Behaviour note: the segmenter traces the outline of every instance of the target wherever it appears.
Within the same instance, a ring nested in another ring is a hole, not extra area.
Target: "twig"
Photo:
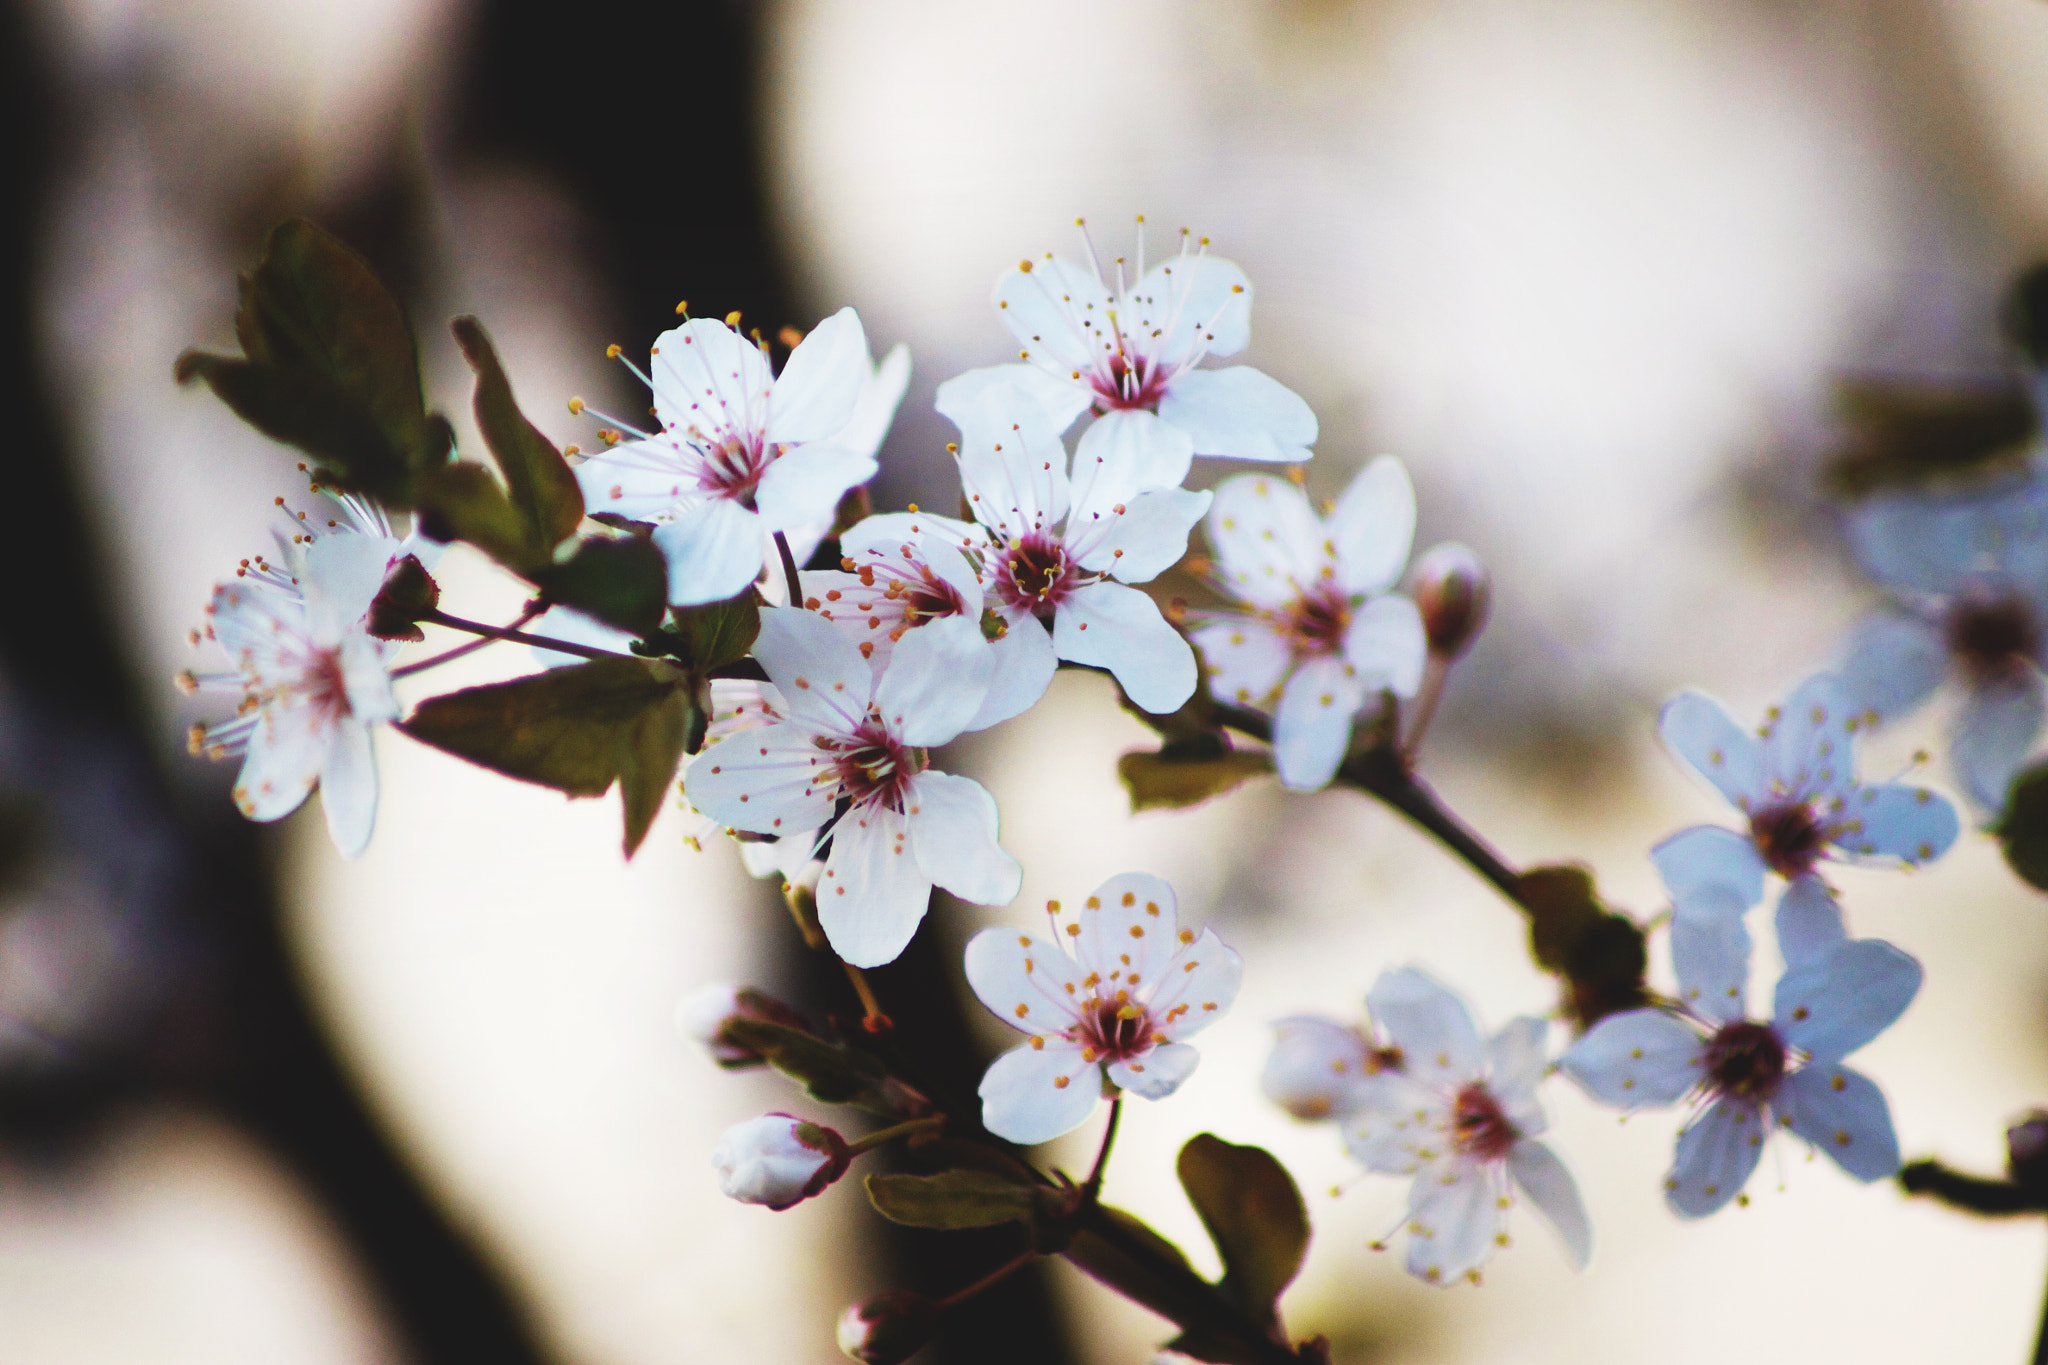
[[[638,658],[636,656],[527,633],[516,629],[495,627],[453,616],[436,610],[418,619],[425,622],[478,635],[490,640],[499,640],[525,644],[547,650],[593,660],[613,658]]]
[[[773,537],[778,550],[787,585],[788,605],[802,608],[804,601],[801,590],[799,572],[785,533],[778,529]]]
[[[494,638],[486,636],[466,643],[426,659],[392,670],[390,676],[394,680],[414,675],[465,656],[498,641]],[[544,602],[529,602],[508,629],[516,630],[539,615],[546,609]]]
[[[935,1306],[940,1309],[948,1308],[966,1300],[1000,1282],[1035,1259],[1038,1253],[1029,1249],[965,1287],[935,1301]]]
[[[870,1034],[880,1034],[888,1031],[894,1026],[889,1017],[882,1009],[876,996],[861,969],[841,959],[841,963],[861,1002],[864,1010],[863,1028]]]

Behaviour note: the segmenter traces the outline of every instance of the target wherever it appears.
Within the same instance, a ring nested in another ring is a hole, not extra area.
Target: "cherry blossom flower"
[[[1407,1207],[1407,1264],[1411,1273],[1431,1283],[1448,1284],[1476,1273],[1497,1247],[1508,1245],[1507,1218],[1515,1188],[1528,1197],[1558,1234],[1574,1266],[1583,1269],[1591,1254],[1591,1229],[1574,1180],[1564,1164],[1540,1137],[1548,1125],[1535,1090],[1547,1070],[1544,1019],[1520,1017],[1483,1044],[1468,1008],[1458,996],[1419,969],[1410,967],[1383,973],[1367,997],[1370,1014],[1398,1054],[1399,1064],[1384,1067],[1371,1104],[1352,1110],[1341,1126],[1347,1150],[1371,1172],[1413,1176]]]
[[[1054,928],[1053,943],[1003,928],[984,929],[967,946],[964,970],[977,996],[1001,1021],[1029,1035],[1029,1042],[997,1058],[979,1086],[985,1127],[999,1136],[1025,1145],[1047,1141],[1083,1124],[1106,1089],[1121,1088],[1147,1099],[1165,1099],[1191,1075],[1200,1057],[1185,1041],[1227,1014],[1241,985],[1242,960],[1208,929],[1198,935],[1178,925],[1175,896],[1165,881],[1145,873],[1124,873],[1104,882],[1077,912],[1064,913],[1058,901],[1047,904]]]
[[[918,927],[934,883],[973,903],[1005,904],[1017,894],[1022,870],[997,844],[997,807],[984,789],[968,779],[929,770],[926,749],[953,739],[982,703],[990,660],[974,623],[961,619],[935,623],[906,635],[879,676],[844,633],[816,613],[786,606],[763,609],[754,653],[782,697],[783,719],[704,749],[685,770],[685,795],[704,814],[737,830],[786,838],[819,829],[831,842],[817,894],[821,924],[837,955],[855,966],[873,967],[895,959]]]
[[[1776,913],[1778,942],[1788,961],[1801,961],[1844,940],[1841,913],[1818,868],[1829,859],[1917,866],[1942,855],[1958,836],[1959,822],[1951,803],[1926,788],[1902,782],[1859,783],[1855,777],[1854,740],[1869,718],[1835,676],[1822,673],[1802,683],[1782,707],[1772,707],[1755,736],[1745,731],[1715,702],[1699,692],[1684,692],[1666,705],[1659,720],[1663,737],[1676,754],[1718,789],[1748,821],[1746,833],[1711,825],[1690,827],[1661,842],[1651,853],[1681,916],[1719,903],[1745,910],[1761,901],[1767,871],[1787,882]],[[1725,903],[1700,893],[1718,886],[1733,897]]]
[[[1191,697],[1198,677],[1193,652],[1148,596],[1127,584],[1148,582],[1183,557],[1188,533],[1210,504],[1210,494],[1179,488],[1190,467],[1190,446],[1182,433],[1123,411],[1108,414],[1087,428],[1070,462],[1054,422],[1034,398],[1010,383],[989,384],[956,420],[960,427],[959,468],[968,505],[983,531],[979,554],[985,600],[1007,626],[1002,662],[1005,687],[1034,699],[1044,691],[1059,658],[1108,669],[1134,703],[1150,713],[1170,713]],[[1050,620],[1050,639],[1039,622]]]
[[[1853,510],[1847,522],[1851,542],[1865,568],[1893,593],[1894,603],[1859,622],[1846,644],[1840,672],[1862,706],[1885,722],[1911,712],[1951,677],[1964,693],[1951,738],[1951,760],[1967,796],[1982,811],[2001,809],[2012,779],[2040,738],[2048,712],[2048,688],[2040,671],[2048,657],[2048,481],[2037,466],[2022,475],[1969,495],[1881,494]]]
[[[391,569],[413,552],[413,542],[394,537],[381,511],[351,495],[329,495],[324,515],[287,512],[289,532],[279,534],[281,564],[257,555],[242,563],[234,580],[217,586],[206,609],[206,626],[193,637],[216,641],[233,665],[227,672],[179,675],[183,690],[231,690],[241,694],[234,718],[211,726],[194,725],[189,747],[214,758],[244,757],[232,794],[237,807],[249,820],[274,821],[297,809],[318,784],[330,836],[345,857],[357,857],[367,845],[374,823],[377,787],[370,729],[397,715],[388,668],[401,643],[371,636],[365,617]]]
[[[1220,484],[1206,524],[1219,588],[1254,609],[1247,613],[1208,613],[1192,635],[1206,663],[1212,696],[1274,711],[1274,756],[1283,784],[1300,789],[1317,789],[1330,782],[1348,747],[1355,715],[1382,690],[1412,698],[1420,686],[1428,650],[1423,622],[1412,600],[1391,591],[1407,559],[1416,519],[1412,486],[1400,462],[1386,456],[1371,463],[1353,480],[1326,520],[1316,517],[1302,491],[1289,482],[1261,475],[1237,476]]]
[[[862,410],[863,391],[888,383],[899,388],[908,373],[880,375],[869,361],[865,334],[855,312],[849,307],[826,319],[793,349],[780,375],[773,375],[765,350],[714,319],[693,319],[657,338],[649,383],[662,430],[650,434],[608,417],[630,439],[590,457],[576,471],[588,509],[655,523],[654,539],[668,560],[670,601],[683,606],[730,598],[752,583],[773,553],[768,537],[828,519],[842,493],[876,473],[874,450],[887,423]]]
[[[1141,232],[1135,267],[1126,278],[1123,259],[1116,259],[1114,288],[1104,278],[1089,243],[1090,269],[1048,254],[1042,262],[1024,261],[999,279],[992,301],[1021,347],[1018,363],[973,370],[939,386],[937,409],[959,423],[988,386],[1013,383],[1036,397],[1061,432],[1090,407],[1101,414],[1126,414],[1136,423],[1166,425],[1190,442],[1194,454],[1283,462],[1306,462],[1318,433],[1316,418],[1304,400],[1262,372],[1248,367],[1198,368],[1205,358],[1236,355],[1249,342],[1250,285],[1238,266],[1207,254],[1207,238],[1192,242],[1184,231],[1179,254],[1147,272]]]
[[[1373,1102],[1381,1075],[1399,1069],[1400,1055],[1392,1049],[1376,1045],[1356,1028],[1318,1016],[1301,1015],[1281,1019],[1274,1024],[1276,1039],[1260,1080],[1265,1095],[1295,1118],[1311,1121],[1342,1116]]]
[[[732,1199],[781,1211],[821,1192],[845,1173],[853,1157],[848,1145],[834,1130],[786,1114],[771,1113],[734,1126],[722,1135],[711,1158],[722,1192]]]
[[[1681,1133],[1665,1191],[1672,1210],[1688,1219],[1706,1216],[1737,1197],[1758,1163],[1765,1140],[1775,1129],[1788,1129],[1864,1183],[1889,1175],[1900,1167],[1899,1151],[1885,1099],[1874,1083],[1841,1062],[1900,1017],[1919,989],[1923,973],[1914,958],[1879,940],[1846,940],[1788,969],[1778,983],[1770,1021],[1747,1019],[1744,1000],[1751,944],[1738,916],[1673,924],[1672,949],[1684,1014],[1643,1008],[1603,1018],[1564,1054],[1559,1065],[1597,1099],[1622,1108],[1664,1106],[1695,1095],[1704,1102]]]

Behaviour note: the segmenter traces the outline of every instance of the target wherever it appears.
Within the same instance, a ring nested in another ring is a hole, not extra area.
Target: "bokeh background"
[[[603,345],[644,351],[679,299],[776,327],[856,304],[877,347],[909,342],[917,370],[876,490],[880,505],[953,498],[932,387],[1009,351],[986,294],[1006,263],[1072,245],[1077,213],[1115,253],[1143,212],[1161,243],[1187,224],[1245,267],[1257,287],[1251,360],[1303,392],[1323,419],[1310,493],[1332,497],[1368,455],[1401,454],[1420,487],[1422,537],[1472,544],[1496,571],[1496,622],[1455,679],[1425,755],[1427,776],[1516,861],[1586,859],[1619,904],[1658,909],[1649,845],[1717,809],[1654,745],[1655,705],[1682,684],[1756,711],[1829,656],[1871,594],[1847,561],[1818,473],[1842,438],[1832,395],[1844,374],[1978,382],[2010,373],[1994,321],[2000,289],[2048,246],[2048,9],[2036,0],[730,0],[296,0],[5,0],[0,13],[0,390],[8,425],[0,661],[0,1362],[829,1362],[838,1308],[883,1287],[955,1288],[988,1255],[881,1228],[850,1185],[780,1216],[722,1200],[706,1161],[728,1123],[802,1102],[770,1078],[721,1074],[671,1028],[675,1000],[706,980],[754,980],[818,1008],[845,1008],[771,896],[721,847],[690,853],[672,812],[627,867],[609,803],[567,803],[385,735],[378,837],[359,863],[338,861],[313,811],[261,831],[233,817],[225,772],[184,755],[183,640],[216,578],[265,541],[272,496],[297,490],[290,457],[169,376],[180,349],[228,341],[235,280],[275,219],[306,212],[373,257],[422,323],[431,394],[461,421],[467,386],[440,320],[474,310],[492,327],[526,407],[559,442],[590,439],[562,399],[629,401]],[[1158,871],[1247,958],[1247,989],[1182,1095],[1129,1113],[1107,1192],[1213,1263],[1170,1174],[1173,1150],[1196,1130],[1270,1145],[1306,1190],[1317,1238],[1285,1310],[1296,1334],[1327,1333],[1347,1363],[2024,1359],[2039,1310],[2048,1232],[1970,1221],[1782,1150],[1744,1208],[1681,1226],[1658,1194],[1677,1115],[1617,1120],[1558,1083],[1549,1104],[1597,1223],[1596,1263],[1576,1277],[1531,1222],[1476,1289],[1427,1290],[1367,1246],[1399,1217],[1399,1185],[1354,1177],[1329,1128],[1295,1125],[1256,1096],[1270,1020],[1299,1010],[1351,1014],[1380,970],[1414,960],[1462,988],[1489,1022],[1554,1005],[1508,906],[1414,830],[1357,797],[1250,787],[1194,811],[1130,816],[1112,759],[1145,739],[1101,678],[1064,675],[1039,710],[948,755],[995,792],[1026,886],[1011,911],[940,904],[899,980],[923,992],[898,1010],[942,1049],[994,1048],[1003,1030],[939,988],[971,931],[1130,867]],[[1979,833],[1922,873],[1838,877],[1857,925],[1921,956],[1929,983],[1904,1021],[1863,1056],[1889,1093],[1906,1150],[1993,1170],[2005,1119],[2048,1093],[2048,919]],[[930,1361],[1143,1361],[1165,1325],[1054,1264],[962,1315]],[[509,618],[519,589],[456,551],[442,581],[472,617]],[[1877,744],[1871,767],[1901,769],[1941,735],[1939,710]],[[433,675],[451,685],[530,669],[507,647]]]

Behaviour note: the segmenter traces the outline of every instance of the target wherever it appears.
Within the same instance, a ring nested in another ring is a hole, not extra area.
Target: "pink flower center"
[[[1304,591],[1282,611],[1280,625],[1297,659],[1334,656],[1341,653],[1344,637],[1351,620],[1350,600],[1333,582],[1325,580]]]
[[[1750,1021],[1739,1021],[1725,1025],[1707,1041],[1704,1060],[1709,1086],[1717,1093],[1745,1100],[1766,1101],[1772,1096],[1787,1067],[1787,1048],[1772,1025]]]
[[[310,652],[303,671],[294,689],[306,703],[315,709],[323,721],[332,722],[347,717],[352,711],[339,649],[314,647]]]
[[[1063,541],[1035,532],[1012,543],[1002,563],[995,585],[1008,606],[1041,614],[1056,606],[1075,588],[1081,585],[1081,576],[1068,559]]]
[[[700,447],[704,458],[698,474],[699,487],[712,495],[735,500],[751,509],[761,479],[776,453],[765,450],[759,439],[731,432],[715,445],[707,443]]]
[[[1166,390],[1162,368],[1152,358],[1144,356],[1131,357],[1120,347],[1102,362],[1089,380],[1097,395],[1096,407],[1101,410],[1149,409],[1157,405]]]
[[[1959,665],[1975,682],[1995,681],[2022,670],[2040,654],[2041,630],[2028,604],[2012,594],[1961,598],[1950,607],[1943,624],[1949,650]]]
[[[899,813],[904,810],[904,795],[911,779],[926,768],[929,759],[923,749],[903,745],[877,719],[869,718],[850,736],[821,736],[816,742],[832,754],[835,773],[843,794],[855,808],[877,803]]]
[[[1483,1082],[1472,1082],[1458,1091],[1453,1102],[1452,1122],[1454,1143],[1461,1154],[1483,1161],[1497,1161],[1505,1158],[1520,1134],[1507,1117],[1499,1102]]]
[[[1069,1034],[1071,1040],[1080,1042],[1095,1055],[1091,1060],[1110,1062],[1123,1061],[1142,1054],[1155,1044],[1155,1028],[1145,1007],[1134,1002],[1097,998],[1085,1004],[1080,1022]]]
[[[1781,801],[1763,806],[1751,814],[1751,836],[1759,854],[1771,869],[1788,880],[1810,873],[1834,832],[1818,818],[1809,800],[1797,799]]]
[[[914,626],[931,619],[965,613],[966,606],[959,593],[954,587],[927,568],[921,568],[921,579],[907,582],[901,595],[905,625]]]

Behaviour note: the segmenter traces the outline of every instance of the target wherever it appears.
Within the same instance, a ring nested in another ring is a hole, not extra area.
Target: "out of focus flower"
[[[1115,288],[1105,281],[1090,243],[1090,269],[1048,254],[1040,263],[1025,261],[999,279],[993,297],[1000,316],[1020,345],[1019,363],[973,370],[939,386],[937,409],[960,424],[987,387],[1012,383],[1036,397],[1061,432],[1090,407],[1103,414],[1126,414],[1136,427],[1165,426],[1195,454],[1284,462],[1307,461],[1318,430],[1314,414],[1300,397],[1260,371],[1247,367],[1197,369],[1204,358],[1236,355],[1249,341],[1250,284],[1236,265],[1207,254],[1207,238],[1193,244],[1183,231],[1179,255],[1146,272],[1141,232],[1137,260],[1127,278],[1123,259],[1115,260]]]
[[[907,1291],[894,1291],[848,1307],[839,1319],[836,1342],[846,1355],[867,1365],[900,1365],[929,1342],[937,1320],[937,1305],[925,1296]]]
[[[1374,1046],[1359,1030],[1333,1020],[1307,1015],[1284,1018],[1274,1023],[1275,1041],[1260,1079],[1265,1095],[1295,1118],[1309,1120],[1340,1117],[1369,1102],[1382,1074],[1400,1069],[1401,1059],[1396,1050]]]
[[[1776,1128],[1787,1128],[1865,1183],[1896,1172],[1901,1160],[1884,1096],[1871,1080],[1841,1063],[1898,1018],[1918,991],[1923,974],[1917,960],[1878,940],[1845,941],[1787,970],[1778,983],[1770,1021],[1747,1019],[1744,1000],[1751,944],[1738,916],[1673,925],[1672,950],[1685,1015],[1644,1008],[1604,1018],[1566,1052],[1559,1065],[1604,1103],[1628,1109],[1668,1105],[1697,1093],[1706,1103],[1681,1133],[1666,1188],[1667,1202],[1681,1217],[1705,1217],[1738,1195],[1758,1163],[1765,1141]]]
[[[738,1201],[782,1211],[822,1191],[847,1171],[852,1154],[846,1142],[835,1131],[786,1114],[772,1113],[735,1125],[722,1135],[711,1158],[722,1193]]]
[[[1051,901],[1054,943],[1002,928],[984,929],[968,944],[965,959],[966,976],[980,1001],[1005,1023],[1031,1037],[991,1065],[979,1088],[986,1128],[1015,1143],[1043,1143],[1085,1122],[1108,1084],[1153,1100],[1170,1096],[1195,1069],[1199,1054],[1184,1041],[1227,1014],[1241,983],[1242,961],[1208,929],[1199,936],[1178,926],[1174,893],[1163,880],[1140,872],[1113,876],[1071,914]]]
[[[1956,839],[1960,825],[1950,802],[1922,786],[1898,782],[1858,783],[1855,773],[1854,740],[1869,718],[1838,678],[1823,673],[1802,683],[1782,707],[1772,707],[1755,736],[1745,731],[1715,702],[1698,692],[1685,692],[1665,705],[1660,722],[1663,737],[1677,755],[1717,788],[1748,820],[1746,833],[1715,826],[1694,826],[1671,836],[1651,852],[1681,918],[1702,906],[1722,904],[1738,914],[1761,901],[1767,871],[1786,880],[1777,911],[1778,944],[1789,962],[1803,961],[1840,943],[1846,935],[1833,895],[1818,873],[1828,858],[1919,865],[1942,855]]]
[[[1527,1195],[1559,1235],[1575,1267],[1584,1268],[1591,1251],[1591,1227],[1570,1171],[1539,1137],[1548,1124],[1535,1092],[1547,1069],[1544,1020],[1517,1018],[1489,1042],[1482,1042],[1469,1010],[1459,997],[1416,967],[1384,972],[1368,995],[1368,1011],[1400,1054],[1401,1067],[1384,1071],[1370,1104],[1353,1110],[1341,1127],[1348,1151],[1370,1171],[1414,1177],[1407,1204],[1407,1262],[1410,1272],[1430,1283],[1447,1284],[1476,1273],[1497,1247],[1508,1245],[1506,1226],[1514,1188]]]
[[[1861,706],[1885,722],[1907,713],[1927,699],[1946,676],[1964,691],[1952,738],[1952,763],[1969,799],[1984,811],[2002,808],[2011,781],[2039,739],[2048,710],[2048,690],[2040,672],[2048,650],[2048,476],[2036,466],[1987,490],[1949,497],[1918,492],[1878,494],[1855,508],[1847,519],[1850,540],[1865,568],[1894,594],[1895,604],[1860,621],[1846,645],[1840,672]]]
[[[842,493],[876,474],[873,445],[887,421],[855,420],[864,388],[878,382],[858,316],[848,307],[829,317],[793,349],[779,376],[773,374],[764,348],[741,337],[730,325],[697,318],[659,336],[653,350],[650,386],[661,430],[649,433],[607,417],[630,439],[592,456],[576,470],[588,509],[655,523],[654,541],[668,560],[670,601],[682,605],[724,600],[752,584],[772,551],[769,536],[828,519]]]
[[[1028,392],[1010,383],[984,386],[972,404],[952,416],[962,431],[958,457],[966,503],[982,529],[981,576],[986,600],[1007,627],[1003,658],[1006,694],[1035,700],[1049,682],[1058,658],[1106,668],[1138,706],[1151,713],[1172,713],[1192,695],[1197,678],[1194,654],[1149,596],[1128,585],[1147,582],[1183,558],[1189,531],[1209,506],[1210,494],[1180,488],[1191,462],[1186,435],[1131,411],[1112,412],[1086,429],[1071,463],[1054,421]]]
[[[805,1022],[795,1010],[761,991],[716,981],[702,986],[679,1001],[674,1017],[678,1031],[685,1037],[704,1045],[721,1068],[738,1069],[764,1064],[765,1058],[750,1048],[731,1042],[725,1035],[725,1025],[736,1020],[753,1020],[802,1029]]]
[[[987,791],[968,779],[928,770],[926,749],[954,738],[983,702],[990,660],[975,623],[959,618],[920,628],[898,643],[888,669],[877,676],[851,640],[818,614],[800,608],[764,608],[754,652],[782,697],[785,718],[707,748],[689,763],[684,792],[694,807],[727,827],[789,838],[822,829],[831,842],[817,894],[820,922],[835,952],[851,964],[869,968],[895,959],[924,916],[934,883],[975,904],[1005,904],[1017,894],[1022,870],[997,844],[997,810]]]
[[[1400,462],[1383,456],[1355,477],[1326,521],[1316,516],[1300,488],[1265,475],[1237,476],[1218,486],[1206,529],[1216,559],[1216,582],[1225,592],[1254,609],[1248,613],[1211,613],[1195,632],[1216,698],[1274,710],[1274,758],[1283,784],[1305,790],[1328,784],[1347,751],[1355,715],[1383,689],[1409,698],[1420,686],[1428,645],[1421,616],[1409,598],[1390,591],[1406,563],[1415,524],[1414,491]]]

